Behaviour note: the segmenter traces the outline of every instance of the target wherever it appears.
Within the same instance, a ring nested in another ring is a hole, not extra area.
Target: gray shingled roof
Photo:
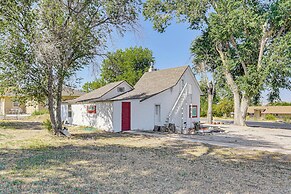
[[[119,96],[113,99],[114,100],[138,99],[144,100],[164,91],[176,85],[188,67],[189,66],[181,66],[181,67],[165,69],[151,72],[146,72],[135,85],[133,90],[129,92]]]
[[[75,99],[67,101],[67,102],[72,103],[84,102],[86,101],[97,100],[99,99],[114,88],[118,86],[119,85],[125,81],[119,81],[117,82],[113,82],[106,85],[90,92],[83,95]]]

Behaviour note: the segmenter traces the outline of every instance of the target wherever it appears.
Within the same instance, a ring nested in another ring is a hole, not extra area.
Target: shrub
[[[233,101],[226,98],[222,99],[216,104],[213,104],[213,115],[217,117],[228,116],[230,116],[233,111]]]
[[[205,96],[202,96],[200,102],[200,116],[202,117],[206,117],[207,115],[207,111],[208,107],[207,100]]]
[[[291,118],[286,116],[283,118],[283,121],[287,123],[291,123]]]
[[[35,111],[30,115],[34,116],[48,114],[49,113],[47,109],[44,109],[39,111]]]
[[[52,125],[50,120],[48,119],[46,120],[42,123],[45,128],[50,132],[52,132]]]
[[[274,102],[272,103],[267,104],[270,106],[291,106],[291,102]]]
[[[277,119],[274,115],[270,114],[267,114],[265,117],[266,120],[276,120]]]

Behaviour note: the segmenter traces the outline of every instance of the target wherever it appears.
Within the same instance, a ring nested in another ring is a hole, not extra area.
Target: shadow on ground
[[[136,147],[123,145],[105,144],[98,144],[98,139],[109,138],[130,138],[141,137],[130,134],[102,133],[91,134],[73,134],[73,140],[95,138],[91,145],[69,145],[57,147],[47,147],[43,149],[0,149],[0,193],[17,193],[21,192],[34,193],[93,193],[200,193],[239,193],[243,192],[250,193],[263,193],[267,191],[273,193],[289,193],[291,176],[290,161],[286,160],[286,155],[263,153],[252,154],[250,158],[245,156],[249,153],[239,154],[227,149],[223,150],[214,146],[189,143],[180,141],[173,141],[154,147]]]
[[[100,139],[117,138],[131,137],[135,137],[138,136],[133,134],[127,133],[117,133],[101,131],[97,130],[99,131],[88,133],[73,133],[72,136],[75,139],[83,140],[92,139]]]
[[[0,129],[9,129],[26,130],[40,130],[44,129],[42,127],[42,123],[38,122],[34,122],[20,121],[5,121],[3,122],[4,121],[0,122]]]

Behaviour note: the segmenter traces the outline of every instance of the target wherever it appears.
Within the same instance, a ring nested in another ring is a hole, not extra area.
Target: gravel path
[[[164,133],[160,134],[136,131],[131,131],[130,133],[149,135],[160,137],[165,137],[174,140],[181,140],[194,142],[205,143],[213,145],[251,150],[256,150],[273,152],[277,152],[285,154],[291,154],[291,130],[283,129],[262,128],[248,127],[243,127],[231,125],[220,125],[221,128],[225,130],[225,133],[210,134],[200,135],[193,135],[171,134]]]

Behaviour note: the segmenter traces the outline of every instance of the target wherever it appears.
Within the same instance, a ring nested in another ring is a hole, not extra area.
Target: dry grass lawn
[[[245,151],[234,149],[230,149],[201,144],[176,141],[171,141],[164,138],[158,138],[122,133],[108,133],[97,131],[87,131],[80,127],[71,127],[70,132],[74,135],[70,139],[53,136],[43,129],[40,123],[23,121],[0,122],[0,193],[291,193],[291,156],[264,152]]]

